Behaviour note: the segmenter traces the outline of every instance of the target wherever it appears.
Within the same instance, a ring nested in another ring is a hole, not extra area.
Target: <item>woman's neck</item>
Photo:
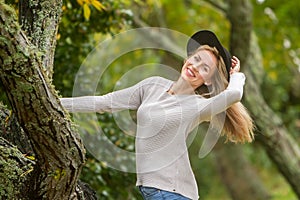
[[[175,82],[174,83],[168,91],[168,93],[173,95],[176,94],[186,94],[184,95],[191,94],[195,94],[194,89],[190,84],[181,77]]]

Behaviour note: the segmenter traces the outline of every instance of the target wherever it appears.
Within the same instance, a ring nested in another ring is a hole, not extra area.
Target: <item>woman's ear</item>
[[[212,80],[208,80],[203,83],[207,86],[210,86],[212,84],[211,81]]]

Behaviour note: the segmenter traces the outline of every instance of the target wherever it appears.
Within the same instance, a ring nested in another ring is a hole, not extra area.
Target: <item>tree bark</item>
[[[251,35],[252,29],[248,27],[251,22],[251,13],[247,11],[252,11],[246,6],[250,4],[249,0],[228,0],[230,7],[228,14],[228,17],[232,25],[231,38],[231,49],[234,55],[237,55],[240,59],[247,78],[247,82],[245,90],[245,102],[255,120],[257,127],[257,133],[256,138],[267,152],[269,157],[273,162],[291,186],[296,195],[300,198],[300,151],[299,146],[286,129],[281,119],[272,110],[268,105],[263,98],[262,92],[259,87],[259,78],[255,77],[259,68],[261,73],[263,73],[262,61],[257,59],[258,58],[255,54],[260,53],[252,51],[250,48],[255,49],[259,49],[257,43]]]
[[[21,152],[14,146],[9,143],[8,141],[1,137],[0,138],[0,164],[1,168],[0,179],[0,195],[1,199],[13,200],[14,199],[23,199],[23,195],[29,192],[27,189],[30,187],[24,187],[28,180],[29,174],[32,174],[34,162],[31,160],[23,156]]]
[[[22,199],[29,199],[29,196],[23,195],[31,191],[31,176],[34,172],[35,164],[36,166],[35,157],[30,142],[27,136],[22,129],[18,123],[16,118],[12,112],[11,112],[4,106],[0,103],[0,164],[1,168],[0,173],[0,197],[7,200]],[[75,200],[97,200],[96,192],[92,189],[85,183],[79,180],[77,183],[75,190],[71,195],[70,199]]]
[[[11,144],[17,147],[21,152],[27,156],[31,156],[34,155],[30,142],[30,141],[28,137],[20,126],[17,121],[17,119],[14,113],[10,111],[0,102],[0,137],[2,137],[8,141]]]
[[[56,37],[61,14],[62,10],[62,0],[38,0],[40,1],[32,0],[20,0],[19,5],[19,23],[22,29],[31,43],[37,47],[42,54],[41,59],[43,68],[50,81],[52,78],[53,72],[53,68],[54,56],[56,44]]]
[[[30,139],[36,158],[36,163],[30,184],[32,190],[26,194],[31,199],[69,199],[74,190],[85,159],[85,151],[79,135],[73,129],[70,121],[59,102],[57,94],[51,86],[48,78],[43,71],[43,57],[49,52],[42,52],[33,45],[21,29],[17,22],[17,18],[13,9],[0,0],[0,78],[4,86],[8,98],[21,126]],[[38,25],[43,26],[43,24]]]

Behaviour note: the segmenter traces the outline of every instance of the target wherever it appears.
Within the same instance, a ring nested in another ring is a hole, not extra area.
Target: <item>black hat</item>
[[[215,47],[219,52],[219,53],[223,59],[226,66],[226,68],[228,76],[228,82],[230,77],[231,59],[231,55],[227,49],[223,47],[217,37],[213,32],[206,30],[201,30],[192,35],[187,44],[187,55],[190,56],[202,45],[208,45],[212,47]]]

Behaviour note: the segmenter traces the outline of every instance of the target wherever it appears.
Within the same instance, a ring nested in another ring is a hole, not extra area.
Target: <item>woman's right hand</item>
[[[235,56],[234,55],[231,59],[232,65],[230,70],[230,74],[237,72],[241,71],[240,70],[240,60]]]

